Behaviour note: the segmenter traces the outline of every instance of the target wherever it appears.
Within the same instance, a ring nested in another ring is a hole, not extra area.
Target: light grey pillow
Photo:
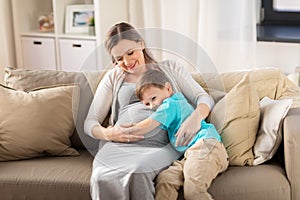
[[[254,160],[253,165],[258,165],[263,163],[272,158],[276,152],[282,140],[282,131],[281,133],[282,122],[292,104],[292,99],[273,100],[265,96],[260,102],[261,116],[260,125],[256,141],[254,147],[254,156],[255,156]]]

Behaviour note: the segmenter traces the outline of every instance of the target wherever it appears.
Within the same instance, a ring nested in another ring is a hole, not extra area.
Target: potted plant
[[[95,22],[94,17],[91,17],[89,20],[89,34],[91,35],[95,35]]]

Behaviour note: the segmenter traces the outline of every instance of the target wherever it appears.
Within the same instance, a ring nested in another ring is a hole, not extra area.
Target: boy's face
[[[164,89],[163,87],[162,89],[154,86],[152,86],[143,91],[142,97],[143,97],[142,101],[145,106],[151,109],[157,108],[158,106],[162,104],[163,100],[169,97],[173,94],[173,91],[171,86],[170,83],[167,82],[165,85]]]

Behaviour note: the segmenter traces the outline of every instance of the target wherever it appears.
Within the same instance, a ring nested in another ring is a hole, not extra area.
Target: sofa
[[[40,70],[33,70],[6,68],[4,85],[1,85],[0,140],[0,199],[6,200],[35,199],[63,200],[68,199],[77,200],[86,200],[91,199],[89,186],[92,169],[93,156],[97,150],[98,142],[83,133],[83,123],[98,83],[106,71],[73,72]],[[201,74],[197,72],[192,73],[194,79],[208,92],[212,95],[217,103],[207,121],[214,123],[219,130],[229,155],[230,165],[226,171],[216,177],[210,186],[209,191],[215,200],[240,200],[291,199],[295,200],[300,199],[300,162],[297,158],[300,151],[300,108],[299,104],[300,94],[299,88],[290,82],[277,68],[257,69],[216,74]],[[264,162],[256,163],[255,146],[262,128],[263,115],[260,102],[265,97],[277,101],[293,99],[285,108],[285,112],[277,124],[271,124],[271,130],[276,128],[276,145],[272,144],[272,155],[264,156]],[[180,190],[178,199],[183,199],[182,190]],[[221,80],[220,84],[215,84],[216,79]],[[244,99],[236,102],[242,95]],[[240,140],[233,144],[234,139]],[[239,137],[244,134],[247,138]],[[231,114],[236,112],[241,115]],[[34,106],[41,104],[38,108]]]

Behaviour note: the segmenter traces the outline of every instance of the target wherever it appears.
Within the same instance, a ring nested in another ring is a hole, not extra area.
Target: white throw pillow
[[[261,114],[260,126],[257,137],[254,147],[254,156],[255,156],[254,160],[253,165],[258,165],[263,163],[272,158],[276,152],[282,140],[282,133],[281,129],[283,120],[285,117],[292,104],[292,99],[273,100],[265,96],[260,102]]]

